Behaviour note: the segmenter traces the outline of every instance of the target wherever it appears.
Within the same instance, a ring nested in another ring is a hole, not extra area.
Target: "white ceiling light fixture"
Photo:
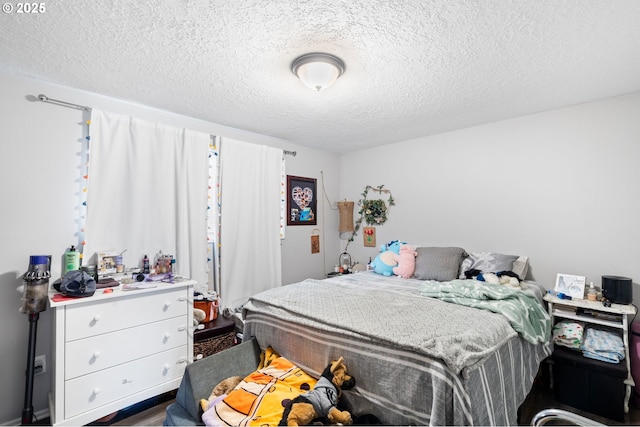
[[[292,72],[308,87],[314,90],[319,91],[332,85],[345,71],[344,61],[333,55],[325,53],[309,53],[296,58],[291,65]]]

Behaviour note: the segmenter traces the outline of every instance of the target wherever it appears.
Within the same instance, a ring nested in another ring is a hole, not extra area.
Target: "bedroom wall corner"
[[[366,185],[384,185],[393,192],[396,205],[390,209],[388,222],[377,228],[378,245],[396,239],[424,246],[460,246],[469,251],[495,252],[530,256],[531,277],[548,289],[554,288],[557,273],[582,275],[599,287],[602,275],[619,275],[633,278],[635,305],[640,301],[640,274],[635,260],[640,244],[637,213],[640,209],[637,185],[640,180],[640,143],[640,92],[625,95],[397,143],[392,145],[345,154],[341,158],[341,197],[357,200]],[[378,253],[377,248],[364,248],[360,234],[349,248],[355,260],[367,260]]]
[[[288,156],[286,160],[287,175],[299,176],[316,179],[317,185],[317,196],[318,208],[317,225],[305,225],[287,226],[282,248],[283,262],[282,272],[283,284],[294,283],[308,278],[323,279],[328,271],[333,271],[333,267],[338,261],[339,253],[335,248],[339,247],[338,229],[339,217],[337,209],[334,205],[339,199],[340,167],[339,154],[305,148],[292,158]],[[311,254],[311,236],[315,229],[320,233],[320,253]]]

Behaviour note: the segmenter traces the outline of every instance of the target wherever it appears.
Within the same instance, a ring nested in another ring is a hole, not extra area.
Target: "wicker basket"
[[[194,342],[194,357],[198,357],[198,355],[202,355],[203,358],[227,349],[235,345],[235,331],[231,331],[199,342]]]
[[[354,201],[344,201],[336,202],[339,210],[339,233],[350,233],[354,232],[354,223],[353,219],[354,205]]]

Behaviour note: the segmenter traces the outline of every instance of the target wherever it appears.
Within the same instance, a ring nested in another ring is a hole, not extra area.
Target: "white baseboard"
[[[34,414],[33,419],[34,423],[37,420],[42,420],[49,417],[50,416],[49,411],[49,409],[41,409],[43,410],[35,411]],[[18,426],[22,424],[22,418],[18,418],[1,424],[0,425],[7,426]]]

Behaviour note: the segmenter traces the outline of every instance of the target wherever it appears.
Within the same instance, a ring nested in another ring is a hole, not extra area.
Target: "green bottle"
[[[67,272],[77,270],[80,268],[80,259],[79,252],[77,252],[75,246],[71,245],[70,249],[64,253],[64,262],[63,277]]]

